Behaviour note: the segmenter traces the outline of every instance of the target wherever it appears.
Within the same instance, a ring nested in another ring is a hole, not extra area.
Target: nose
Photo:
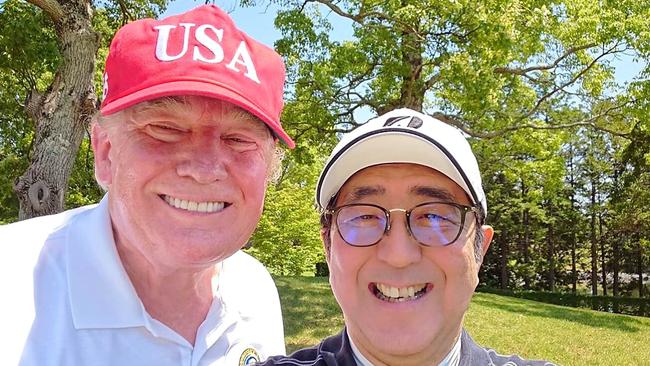
[[[230,158],[219,139],[199,139],[189,147],[189,151],[186,151],[182,160],[177,166],[177,174],[182,177],[189,177],[202,184],[208,184],[216,181],[225,179],[228,175],[227,167]]]
[[[422,249],[420,245],[409,232],[406,223],[406,218],[404,214],[391,213],[391,221],[390,230],[385,234],[377,245],[377,253],[378,259],[396,268],[404,268],[421,260],[422,256]]]

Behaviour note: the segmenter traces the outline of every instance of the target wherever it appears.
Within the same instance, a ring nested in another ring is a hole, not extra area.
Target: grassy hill
[[[650,318],[637,317],[605,313],[582,309],[576,309],[490,294],[476,293],[464,324],[472,336],[479,344],[492,348],[501,353],[517,353],[523,357],[547,359],[562,365],[650,365]],[[341,313],[331,293],[327,279],[308,277],[280,277],[275,279],[279,290],[283,308],[285,327],[285,337],[288,352],[316,344],[322,338],[339,332],[343,324]]]

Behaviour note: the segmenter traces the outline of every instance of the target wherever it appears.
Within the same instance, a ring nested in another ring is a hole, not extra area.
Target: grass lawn
[[[636,317],[577,309],[490,294],[476,293],[464,322],[471,336],[481,345],[495,349],[501,353],[517,353],[523,357],[547,359],[563,365],[650,365],[650,318]],[[285,328],[285,338],[288,352],[318,343],[320,339],[340,331],[343,324],[342,315],[331,293],[327,279],[310,277],[276,277],[276,281],[282,302]]]

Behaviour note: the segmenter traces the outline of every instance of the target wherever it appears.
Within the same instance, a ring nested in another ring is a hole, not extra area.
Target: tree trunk
[[[595,229],[596,211],[596,189],[594,180],[592,178],[591,183],[591,221],[590,225],[591,237],[591,282],[592,296],[597,296],[598,278],[597,263],[598,259],[597,250],[597,246]]]
[[[530,288],[530,278],[528,274],[529,264],[530,266],[529,241],[530,234],[529,221],[529,211],[527,207],[522,210],[522,221],[524,236],[523,234],[522,246],[523,258],[524,270],[523,275],[524,285],[524,289],[529,290]],[[527,187],[523,179],[522,178],[521,183],[522,201],[526,203]]]
[[[548,285],[549,291],[554,292],[555,290],[555,250],[554,235],[554,231],[553,224],[549,224],[548,229],[547,237],[548,251],[548,263],[549,265],[547,281],[548,279]]]
[[[612,246],[612,258],[613,256],[612,265],[612,274],[614,277],[614,281],[612,284],[612,295],[615,297],[619,296],[619,284],[618,279],[619,265],[619,261],[621,256],[620,251],[620,245],[619,240],[623,240],[618,238],[614,238],[614,242]],[[616,304],[616,302],[613,303]]]
[[[422,111],[426,89],[421,75],[423,68],[423,55],[424,49],[422,39],[419,35],[412,32],[407,33],[404,31],[402,39],[404,44],[401,48],[403,64],[409,66],[405,68],[405,72],[402,77],[400,95],[400,105],[409,108],[419,111]]]
[[[601,266],[602,282],[603,296],[607,296],[607,282],[606,259],[606,253],[605,242],[603,232],[603,221],[602,212],[598,214],[599,228],[599,232],[598,236],[600,244],[601,256]]]
[[[70,0],[57,2],[53,0],[29,0],[48,14],[53,21],[59,42],[62,59],[53,81],[45,93],[32,92],[26,102],[26,111],[35,123],[35,132],[29,167],[17,181],[14,188],[20,203],[19,220],[63,211],[64,199],[68,181],[78,150],[88,124],[96,109],[96,98],[94,84],[95,59],[99,44],[99,37],[92,27],[93,10],[89,0]]]
[[[424,65],[423,53],[425,52],[425,47],[422,36],[417,33],[417,24],[412,27],[405,28],[401,33],[401,46],[394,51],[400,55],[402,65],[401,72],[398,72],[399,100],[395,100],[378,109],[378,114],[384,114],[396,108],[401,108],[406,107],[418,111],[423,111],[424,98],[428,88],[425,81],[422,76]],[[411,5],[407,1],[403,1],[403,6],[407,6]]]
[[[571,251],[572,273],[572,294],[575,295],[577,294],[577,266],[576,261],[577,263],[576,250],[576,236],[575,232],[573,232],[571,238],[572,238],[571,245]]]
[[[508,289],[508,270],[507,266],[508,256],[508,240],[509,242],[508,236],[507,229],[504,229],[503,235],[501,237],[500,241],[501,245],[500,246],[500,256],[499,260],[500,274],[500,289]]]
[[[577,263],[576,252],[576,230],[571,230],[571,268],[572,294],[575,295],[577,294],[577,268],[576,261]],[[568,161],[569,166],[568,168],[569,178],[569,182],[571,189],[570,195],[571,211],[571,217],[574,217],[575,209],[575,198],[576,184],[574,174],[574,166],[573,162],[574,156],[573,145],[570,145],[570,155]]]
[[[638,234],[636,239],[638,248],[637,249],[638,256],[637,259],[637,270],[639,290],[639,298],[643,298],[644,296],[643,270],[643,247],[642,243]]]
[[[613,275],[613,288],[612,290],[614,298],[619,296],[619,269],[620,247],[620,238],[614,238],[613,247],[613,263],[612,267]],[[614,312],[618,314],[619,310],[618,301],[613,301],[614,305]]]

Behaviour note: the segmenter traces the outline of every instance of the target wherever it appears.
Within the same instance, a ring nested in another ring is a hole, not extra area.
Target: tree
[[[535,1],[452,1],[404,0],[384,1],[358,0],[309,0],[300,2],[274,1],[282,7],[275,22],[284,37],[275,44],[288,63],[289,103],[298,112],[284,117],[297,141],[317,141],[357,127],[367,117],[398,107],[408,107],[425,112],[467,132],[478,155],[490,202],[490,214],[498,223],[493,252],[485,258],[484,268],[498,279],[501,286],[521,284],[530,288],[548,287],[548,282],[566,281],[577,291],[578,278],[585,264],[582,246],[589,231],[584,220],[583,172],[572,167],[568,188],[563,182],[567,176],[562,151],[568,145],[583,147],[576,135],[588,134],[627,137],[643,117],[631,115],[629,109],[645,97],[615,79],[616,59],[620,57],[648,57],[650,6],[647,2]],[[595,222],[607,223],[601,210],[608,196],[605,175],[594,178],[595,197],[602,198],[593,204]],[[349,39],[337,39],[334,29],[350,27],[354,35]],[[592,242],[596,250],[598,236],[603,237],[608,225],[603,225],[601,232]],[[607,247],[601,242],[601,262],[606,260]],[[570,165],[578,162],[571,156]]]
[[[319,234],[319,216],[314,205],[315,200],[313,187],[323,164],[323,157],[314,164],[297,164],[293,157],[286,159],[284,166],[285,170],[280,180],[268,189],[262,218],[250,242],[252,247],[249,252],[262,262],[275,275],[293,275],[314,274],[316,263],[324,262],[324,257],[321,240]],[[313,154],[316,148],[311,148]]]
[[[346,1],[312,0],[298,3],[279,13],[276,24],[285,36],[276,46],[288,61],[294,100],[326,109],[326,125],[313,125],[316,129],[334,132],[356,126],[353,114],[364,109],[377,114],[398,106],[424,110],[476,137],[491,138],[522,128],[554,129],[570,126],[589,126],[609,130],[602,122],[605,116],[614,115],[633,99],[628,95],[618,94],[614,97],[605,93],[613,79],[612,58],[625,52],[647,52],[639,41],[646,36],[640,27],[647,24],[648,6],[629,1],[624,4],[595,3],[588,1],[554,2],[536,1],[504,2],[492,0],[474,1]],[[591,111],[581,118],[567,121],[554,119],[551,111],[559,106],[595,99],[609,101],[606,107]],[[352,27],[355,39],[343,41],[331,40],[329,34],[333,27],[328,17],[339,17]],[[631,126],[623,126],[614,133],[627,133]]]
[[[9,0],[1,6],[3,15],[18,15],[20,20],[34,19],[34,23],[26,22],[28,33],[20,30],[9,37],[14,42],[5,49],[7,54],[27,62],[23,64],[15,62],[4,65],[5,70],[12,71],[21,76],[15,82],[22,85],[23,94],[13,96],[24,101],[24,112],[33,123],[33,134],[29,156],[29,165],[26,170],[17,180],[14,188],[20,205],[19,219],[59,212],[63,210],[66,191],[79,148],[90,120],[97,110],[96,82],[97,78],[96,59],[100,46],[101,36],[107,29],[96,30],[95,26],[108,25],[111,35],[118,24],[117,19],[127,20],[146,15],[154,15],[167,4],[166,0],[145,1],[141,0],[115,0],[102,2],[101,19],[96,19],[97,11],[92,0],[28,0],[41,11],[15,0]],[[46,88],[38,83],[48,79]],[[36,43],[45,38],[46,44]],[[52,49],[52,44],[56,44],[58,48]],[[42,55],[36,51],[46,50]]]
[[[46,13],[53,25],[61,51],[61,60],[52,82],[44,93],[32,88],[27,98],[25,108],[27,113],[34,122],[35,128],[34,140],[29,167],[16,183],[15,188],[20,204],[19,219],[58,212],[62,210],[68,179],[87,125],[95,110],[96,98],[94,85],[95,59],[99,45],[99,36],[92,26],[92,7],[88,0],[68,1],[60,1],[35,0],[30,2],[38,6]]]
[[[28,92],[34,89],[44,90],[51,81],[59,60],[55,34],[49,30],[51,26],[47,17],[34,7],[23,2],[15,1],[8,1],[0,5],[0,168],[2,172],[0,179],[0,221],[14,221],[18,216],[18,200],[13,190],[14,181],[17,177],[16,172],[23,172],[28,166],[27,158],[33,138],[33,126],[26,116],[23,101]]]

